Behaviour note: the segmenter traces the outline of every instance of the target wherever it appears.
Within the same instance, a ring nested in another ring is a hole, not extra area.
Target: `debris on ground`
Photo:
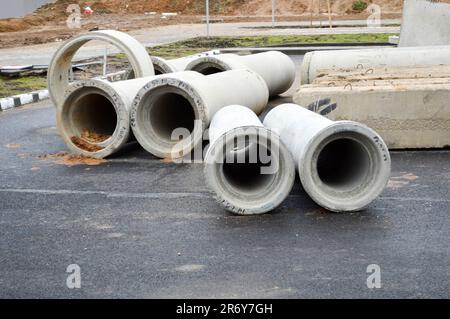
[[[91,143],[99,143],[103,142],[111,137],[110,135],[101,134],[94,132],[88,131],[90,130],[86,130],[84,131],[83,131],[80,137],[85,140]]]
[[[174,163],[174,159],[170,157],[165,157],[167,158],[164,158],[160,160],[161,162],[166,164],[170,164]]]
[[[104,148],[98,145],[90,143],[82,138],[81,138],[77,136],[72,136],[71,139],[72,143],[73,143],[79,148],[86,151],[91,152],[96,152],[101,150],[104,149]]]
[[[107,160],[103,159],[98,159],[84,156],[80,155],[69,154],[65,152],[60,152],[55,154],[50,154],[39,156],[38,159],[51,161],[56,164],[69,166],[82,165],[96,166],[108,162]]]
[[[10,148],[19,148],[20,146],[19,144],[11,143],[10,144],[6,144],[5,147]]]

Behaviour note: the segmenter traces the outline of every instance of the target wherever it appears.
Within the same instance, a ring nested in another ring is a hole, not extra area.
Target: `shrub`
[[[362,12],[367,9],[368,5],[367,2],[360,0],[358,0],[354,2],[352,6],[353,11],[360,12]]]

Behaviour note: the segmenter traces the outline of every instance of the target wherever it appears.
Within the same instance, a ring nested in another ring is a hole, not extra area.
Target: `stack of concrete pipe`
[[[214,56],[219,55],[220,51],[214,50],[189,56],[175,59],[168,60],[160,57],[153,56],[151,57],[152,61],[155,71],[155,75],[171,73],[180,72],[187,70],[187,66],[192,62],[200,58],[210,57]]]
[[[213,52],[167,61],[160,58],[150,57],[143,46],[129,35],[116,31],[105,30],[87,33],[70,39],[59,48],[53,58],[49,69],[48,82],[50,95],[57,109],[57,126],[65,142],[71,150],[82,155],[101,158],[111,155],[127,143],[132,132],[137,141],[149,152],[158,157],[181,157],[191,152],[194,148],[202,143],[204,132],[208,127],[213,115],[222,107],[232,104],[243,104],[258,114],[262,112],[266,106],[270,95],[282,93],[291,86],[295,78],[295,67],[290,58],[280,52],[269,52],[243,57],[236,55],[217,55]],[[91,79],[69,83],[69,71],[72,59],[80,48],[91,40],[99,40],[115,45],[127,55],[133,70],[133,79],[111,83],[100,79]],[[219,61],[227,61],[227,67],[208,74],[181,70],[196,60],[208,59],[216,56]],[[184,128],[183,138],[173,136],[175,128]]]
[[[363,125],[352,122],[333,122],[293,104],[282,105],[269,112],[263,124],[257,117],[266,108],[270,96],[283,93],[293,84],[295,77],[295,65],[289,57],[279,52],[269,52],[246,56],[228,55],[199,56],[171,61],[151,58],[144,47],[128,35],[115,31],[96,31],[70,39],[56,52],[49,70],[49,92],[57,110],[57,125],[62,138],[72,152],[90,157],[103,158],[116,152],[134,137],[145,150],[158,157],[176,159],[190,154],[208,138],[210,143],[205,156],[205,179],[219,201],[227,210],[240,215],[262,214],[273,210],[287,198],[294,183],[296,166],[305,190],[318,204],[331,211],[355,211],[363,209],[381,193],[389,178],[390,158],[386,145],[377,133]],[[90,40],[101,40],[115,45],[124,52],[130,60],[135,79],[111,83],[97,78],[69,83],[68,76],[72,58],[80,47]],[[166,65],[165,69],[161,67],[163,61]]]
[[[316,203],[330,211],[338,212],[362,210],[381,194],[387,184],[390,174],[391,161],[388,149],[382,138],[374,131],[364,125],[350,121],[339,121],[335,122],[295,104],[284,104],[276,107],[267,114],[262,124],[256,115],[243,106],[229,106],[220,110],[213,118],[210,129],[210,146],[205,158],[205,175],[207,183],[214,192],[218,201],[231,212],[244,215],[265,213],[274,209],[288,196],[293,185],[295,168],[296,166],[304,190]]]

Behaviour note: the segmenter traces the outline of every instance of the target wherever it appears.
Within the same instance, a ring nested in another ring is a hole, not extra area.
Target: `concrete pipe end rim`
[[[300,68],[300,80],[301,84],[309,84],[310,82],[310,67],[312,58],[314,54],[314,52],[309,52],[305,54],[302,62]]]
[[[61,92],[65,91],[69,84],[69,72],[73,58],[80,48],[88,42],[93,41],[101,41],[114,46],[126,55],[134,71],[135,77],[141,77],[154,75],[154,69],[149,56],[146,50],[136,39],[125,33],[114,30],[100,30],[81,34],[65,41],[58,49],[52,57],[48,70],[48,76],[47,80],[48,84],[50,98],[58,109],[64,101]]]
[[[307,152],[299,159],[298,168],[303,187],[315,202],[333,212],[360,211],[366,207],[382,193],[390,177],[391,161],[388,149],[382,138],[373,130],[362,124],[349,121],[339,121],[319,132],[306,146]]]
[[[203,57],[198,59],[197,59],[188,64],[185,70],[195,71],[200,73],[204,75],[209,75],[218,73],[231,70],[233,69],[229,64],[216,57]]]
[[[215,141],[208,150],[205,158],[204,171],[206,183],[215,194],[217,201],[229,211],[238,215],[254,215],[268,213],[280,205],[290,193],[295,180],[295,163],[290,153],[281,141],[276,133],[264,127],[249,126],[236,128],[224,134]],[[236,160],[240,158],[246,160]]]
[[[131,125],[134,135],[142,147],[150,153],[161,158],[180,158],[190,153],[197,146],[202,144],[204,131],[208,117],[204,102],[196,90],[188,83],[179,79],[168,77],[166,78],[158,78],[150,82],[141,89],[132,103],[131,114]]]
[[[128,141],[130,130],[130,125],[129,114],[122,99],[107,82],[96,80],[88,80],[74,83],[66,90],[66,97],[60,109],[57,113],[57,125],[61,136],[71,151],[81,155],[96,158],[103,158],[112,154]]]
[[[155,70],[155,75],[158,75],[172,73],[176,72],[168,63],[165,59],[158,57],[152,56],[151,59],[153,64],[154,72]]]

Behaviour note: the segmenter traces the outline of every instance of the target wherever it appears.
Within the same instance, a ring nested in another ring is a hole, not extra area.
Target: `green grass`
[[[47,87],[47,80],[45,76],[28,76],[16,78],[12,78],[3,76],[0,76],[0,97],[7,97],[19,94],[26,93],[37,90],[44,89]]]
[[[387,42],[390,35],[395,34],[341,34],[337,35],[297,35],[275,36],[253,36],[231,37],[199,37],[166,45],[148,48],[148,52],[152,55],[161,57],[167,59],[172,59],[190,55],[213,49],[222,48],[245,47],[254,47],[270,45],[277,45],[299,43],[309,44],[320,43],[332,43],[337,42],[341,43],[374,42]],[[46,88],[47,84],[45,76],[28,76],[17,78],[12,78],[0,76],[0,98],[28,92]],[[126,54],[118,54],[113,56],[120,61],[126,61]]]
[[[360,0],[358,0],[354,2],[352,6],[352,9],[357,12],[361,12],[367,9],[368,5],[368,3],[364,1]]]
[[[327,43],[348,43],[371,42],[388,42],[390,36],[395,34],[338,34],[334,35],[297,35],[275,36],[253,36],[231,37],[226,36],[218,37],[199,37],[166,45],[159,46],[147,49],[150,54],[156,56],[169,59],[176,58],[218,48],[249,47],[254,47],[272,45],[277,45],[301,43],[304,44]]]

